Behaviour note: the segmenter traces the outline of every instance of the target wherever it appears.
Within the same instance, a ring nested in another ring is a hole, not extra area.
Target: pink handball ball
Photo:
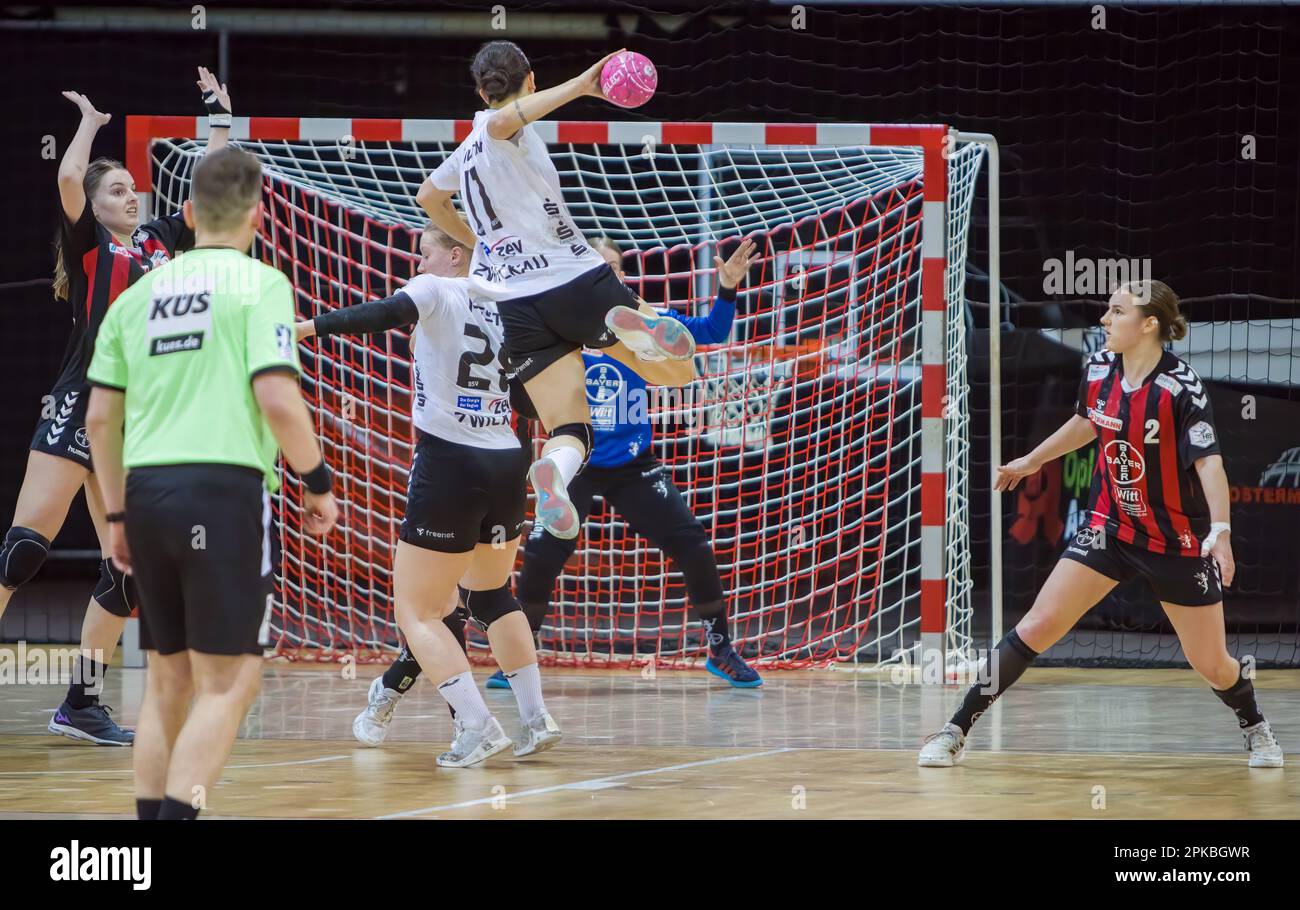
[[[653,96],[657,86],[657,72],[652,62],[639,52],[623,51],[611,58],[603,67],[600,80],[601,91],[610,102],[625,108],[633,108],[641,106]]]

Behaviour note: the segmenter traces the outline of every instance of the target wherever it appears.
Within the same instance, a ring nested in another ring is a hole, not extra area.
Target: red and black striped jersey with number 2
[[[146,272],[193,245],[194,236],[180,213],[161,217],[140,226],[133,234],[130,246],[122,246],[94,216],[89,197],[78,220],[73,224],[60,209],[61,244],[69,285],[69,299],[72,306],[73,331],[66,349],[56,388],[84,383],[98,328],[110,306],[120,293]]]
[[[1080,386],[1076,413],[1092,423],[1097,435],[1098,453],[1090,496],[1088,528],[1105,529],[1106,535],[1154,552],[1199,557],[1201,541],[1209,529],[1209,508],[1194,465],[1199,458],[1220,453],[1207,390],[1191,367],[1166,350],[1155,368],[1135,390],[1124,387],[1122,357],[1108,350],[1089,356]]]

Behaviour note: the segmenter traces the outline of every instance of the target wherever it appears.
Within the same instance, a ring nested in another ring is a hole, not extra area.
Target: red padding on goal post
[[[945,522],[945,475],[937,472],[923,472],[921,476],[921,526],[943,526]]]
[[[150,156],[150,144],[154,138],[196,138],[196,118],[192,116],[161,116],[133,115],[127,117],[126,134],[126,165],[136,182],[137,192],[153,192]]]
[[[817,145],[817,128],[815,124],[766,124],[765,137],[767,143],[773,145]]]
[[[401,141],[403,133],[402,123],[401,119],[353,119],[351,123],[351,133],[355,141]]]
[[[666,122],[661,125],[661,142],[665,144],[711,144],[713,140],[713,127],[711,123],[694,123]]]
[[[947,163],[943,156],[944,141],[947,134],[947,127],[939,125],[904,126],[900,125],[872,126],[871,139],[873,145],[917,146],[924,149],[923,177],[925,201],[945,201],[947,190]]]
[[[299,118],[252,117],[249,121],[249,140],[299,140]]]
[[[922,298],[921,302],[922,310],[930,310],[944,312],[946,308],[946,298],[945,275],[946,264],[944,259],[937,257],[927,257],[922,259]]]
[[[560,121],[557,125],[557,141],[562,143],[579,144],[606,144],[608,140],[608,124],[604,122]]]
[[[922,417],[940,419],[944,417],[944,398],[946,394],[946,364],[922,364]]]
[[[945,632],[945,624],[946,581],[942,579],[928,580],[923,579],[920,583],[920,629],[921,633],[934,632]]]
[[[464,141],[472,131],[473,127],[472,121],[468,120],[456,120],[454,124],[453,139],[458,143]]]

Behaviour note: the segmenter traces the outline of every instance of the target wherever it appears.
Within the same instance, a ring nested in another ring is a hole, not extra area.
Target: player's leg
[[[1189,663],[1208,683],[1217,697],[1234,712],[1245,741],[1250,767],[1282,767],[1284,762],[1283,751],[1267,720],[1258,706],[1252,676],[1244,673],[1242,665],[1227,650],[1222,602],[1204,606],[1184,606],[1162,601],[1162,606],[1175,630]]]
[[[627,520],[631,529],[664,553],[683,576],[690,602],[705,631],[708,649],[705,669],[737,688],[754,688],[762,685],[762,679],[745,661],[732,645],[727,614],[727,602],[712,546],[705,529],[692,513],[673,481],[669,469],[653,457],[644,457],[620,469],[623,479],[608,490],[607,499]]]
[[[95,476],[91,473],[84,482],[86,504],[100,543],[99,581],[87,606],[82,626],[78,667],[70,683],[64,702],[59,706],[51,723],[51,731],[102,744],[130,745],[133,741],[135,732],[122,729],[99,703],[108,669],[127,618],[133,610],[133,582],[107,558],[108,529],[103,501]]]
[[[8,529],[0,546],[0,618],[17,589],[36,575],[47,557],[51,542],[61,528],[73,499],[89,473],[87,464],[41,451],[31,450],[29,454],[25,473],[15,507],[12,527]]]
[[[391,724],[393,714],[401,697],[412,688],[422,673],[422,668],[404,641],[398,655],[382,675],[371,681],[366,708],[354,718],[352,730],[355,739],[364,745],[376,747],[384,742]],[[466,614],[460,604],[459,595],[455,595],[452,610],[443,620],[462,650],[465,650],[464,624]],[[451,715],[455,718],[455,709],[448,705]]]
[[[481,542],[475,549],[473,562],[461,582],[461,595],[472,620],[485,629],[493,655],[515,696],[521,721],[520,733],[515,742],[514,755],[522,756],[550,749],[560,741],[562,733],[545,706],[534,639],[526,617],[510,587],[510,579],[520,541],[517,536],[502,545]]]
[[[442,620],[450,609],[457,582],[465,573],[473,559],[473,551],[441,552],[414,545],[403,539],[398,542],[394,563],[394,597],[398,624],[412,653],[425,673],[456,713],[456,731],[451,747],[437,758],[438,765],[446,767],[462,767],[478,763],[509,746],[510,742],[488,708],[473,679],[465,652]]]
[[[556,581],[577,546],[577,539],[560,539],[548,533],[539,525],[534,525],[524,545],[524,556],[517,583],[518,598],[535,641],[548,612]],[[569,490],[571,500],[577,513],[579,527],[583,524],[590,513],[595,493],[603,489],[604,481],[609,472],[605,469],[589,467],[575,478]],[[499,669],[487,681],[487,688],[510,689],[510,683]]]
[[[146,690],[138,715],[138,735],[134,741],[133,764],[138,819],[152,820],[157,818],[166,794],[167,776],[173,748],[187,717],[193,693],[189,653],[183,650],[172,654],[162,654],[150,649],[146,674]]]
[[[575,349],[564,354],[533,376],[524,379],[524,386],[549,436],[537,461],[529,468],[528,477],[536,494],[536,517],[540,526],[557,537],[571,539],[577,536],[580,525],[568,488],[585,464],[594,443],[589,407],[585,391],[583,362],[580,350]]]
[[[1210,686],[1218,698],[1234,712],[1243,736],[1251,767],[1282,767],[1284,760],[1283,752],[1267,720],[1258,706],[1251,674],[1227,649],[1220,577],[1216,563],[1209,557],[1190,558],[1177,555],[1142,552],[1136,555],[1150,584],[1175,630],[1188,661]]]
[[[163,804],[158,819],[193,819],[203,807],[227,760],[239,730],[261,687],[262,659],[259,648],[257,652],[235,655],[207,654],[192,650],[188,652],[192,675],[194,698],[188,714],[174,742],[168,762]],[[255,641],[261,610],[260,600],[250,636]]]
[[[986,682],[981,680],[971,686],[955,714],[939,732],[928,737],[918,759],[919,766],[948,767],[964,757],[967,736],[976,720],[1021,676],[1037,656],[1057,641],[1120,581],[1126,571],[1104,550],[1096,550],[1091,557],[1070,552],[1068,547],[1044,584],[1030,610],[1002,640],[990,655],[984,669]],[[1111,572],[1116,578],[1102,573]]]

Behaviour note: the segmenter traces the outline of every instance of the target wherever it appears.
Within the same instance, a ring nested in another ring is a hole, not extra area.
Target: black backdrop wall
[[[940,122],[997,135],[1003,151],[1003,275],[1008,289],[1023,300],[1006,317],[1017,327],[1092,323],[1101,313],[1101,299],[1043,298],[1043,263],[1072,249],[1078,257],[1150,257],[1155,273],[1182,293],[1192,320],[1291,317],[1300,289],[1295,267],[1300,244],[1300,8],[1227,6],[1108,7],[1100,24],[1092,6],[1013,8],[804,6],[801,29],[794,10],[762,4],[510,3],[504,31],[491,31],[487,5],[442,5],[441,9],[481,17],[481,32],[457,37],[324,36],[289,33],[229,35],[227,80],[239,115],[466,117],[476,108],[466,64],[480,41],[508,36],[526,47],[542,85],[565,78],[623,44],[647,54],[660,68],[660,91],[649,105],[626,116],[658,120]],[[116,117],[97,139],[96,154],[122,155],[124,114],[195,114],[194,66],[219,63],[218,10],[206,30],[161,32],[50,28],[50,9],[0,19],[0,80],[9,93],[4,160],[8,253],[0,262],[0,354],[4,363],[5,407],[0,410],[0,523],[8,524],[33,426],[66,340],[67,313],[52,302],[48,284],[57,162],[41,156],[45,136],[54,136],[59,153],[76,128],[76,111],[58,92],[80,90]],[[1042,386],[1013,381],[1004,400],[1008,449],[1019,452],[1039,430],[1027,424]],[[316,21],[351,12],[431,11],[419,3],[337,3],[310,15]],[[94,546],[93,534],[78,505],[58,543],[73,548]],[[552,35],[538,38],[513,33],[509,22],[546,12]],[[574,119],[608,117],[609,107],[585,100],[565,114]],[[223,2],[221,11],[271,4]],[[191,3],[169,7],[186,22]],[[1274,393],[1296,402],[1295,386]]]

